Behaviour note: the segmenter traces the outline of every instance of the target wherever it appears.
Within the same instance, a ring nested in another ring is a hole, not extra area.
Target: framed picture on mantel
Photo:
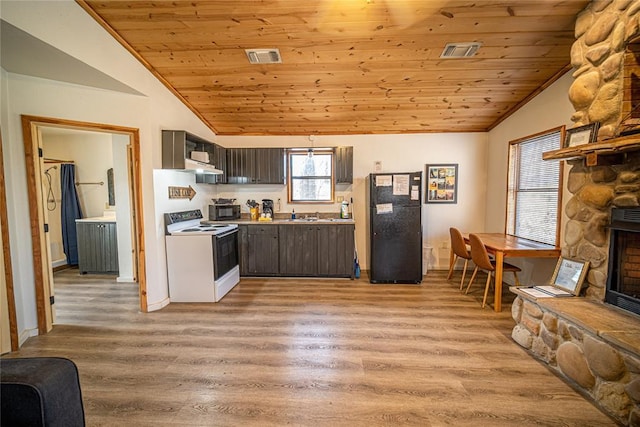
[[[426,192],[425,203],[457,203],[457,192],[458,186],[457,182],[458,172],[458,164],[435,164],[431,165],[426,165]]]
[[[597,140],[598,131],[600,124],[599,122],[595,122],[585,125],[569,129],[566,130],[566,134],[564,146],[566,148],[596,142]]]

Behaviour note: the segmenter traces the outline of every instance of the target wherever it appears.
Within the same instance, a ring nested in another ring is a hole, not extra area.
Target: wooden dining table
[[[561,249],[552,245],[546,244],[523,238],[501,233],[474,233],[481,239],[485,246],[488,253],[494,255],[495,259],[495,278],[494,309],[497,313],[501,311],[502,295],[503,266],[504,258],[511,257],[540,258],[558,258],[561,253]],[[469,243],[469,239],[468,234],[463,236],[466,242]]]

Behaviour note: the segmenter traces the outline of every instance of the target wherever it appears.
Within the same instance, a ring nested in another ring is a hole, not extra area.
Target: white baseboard
[[[133,277],[119,276],[121,277],[117,277],[116,282],[121,283],[135,283],[135,279]]]
[[[24,330],[19,334],[18,347],[20,347],[26,342],[28,338],[37,336],[40,334],[39,333],[37,328],[34,328],[30,329],[26,329]]]
[[[65,259],[67,258],[63,259],[52,261],[52,268],[54,268],[67,265],[67,260]]]
[[[152,304],[148,304],[147,309],[150,312],[159,310],[165,307],[170,304],[170,300],[171,299],[167,298],[163,300]]]

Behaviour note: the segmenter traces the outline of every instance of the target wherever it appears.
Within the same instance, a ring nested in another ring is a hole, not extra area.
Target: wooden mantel
[[[546,152],[543,153],[543,160],[564,160],[574,158],[586,158],[586,166],[594,166],[598,164],[598,156],[612,155],[630,151],[640,151],[640,134],[635,134],[622,137],[613,138],[608,140],[574,146]]]

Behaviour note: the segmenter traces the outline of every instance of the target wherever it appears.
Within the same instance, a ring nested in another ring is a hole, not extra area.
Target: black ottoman
[[[72,427],[85,425],[84,412],[77,367],[71,360],[63,358],[41,357],[32,358],[0,359],[0,425],[5,426],[59,426]]]

